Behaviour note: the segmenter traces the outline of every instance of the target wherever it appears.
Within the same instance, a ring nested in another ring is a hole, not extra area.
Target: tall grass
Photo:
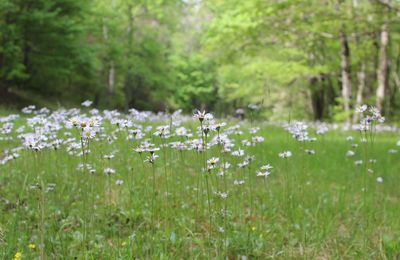
[[[179,136],[171,131],[166,138],[155,137],[156,127],[170,122],[161,117],[136,121],[132,119],[134,125],[127,127],[128,132],[121,134],[112,120],[104,120],[90,143],[74,146],[73,142],[80,143],[81,134],[65,127],[53,132],[58,139],[64,140],[58,148],[44,147],[36,155],[27,148],[13,151],[20,156],[0,165],[0,199],[1,203],[0,226],[0,259],[10,259],[19,251],[25,259],[45,258],[54,259],[108,259],[157,258],[185,259],[200,258],[276,258],[380,258],[395,259],[400,257],[400,228],[399,153],[387,153],[395,148],[399,132],[374,132],[373,158],[377,159],[373,171],[363,176],[354,161],[363,158],[361,140],[356,131],[330,130],[324,137],[324,141],[318,140],[307,146],[315,150],[315,154],[305,154],[305,145],[287,136],[283,127],[254,122],[261,129],[255,133],[250,133],[251,126],[245,122],[230,121],[218,131],[204,132],[202,121],[198,131],[199,122],[190,119],[181,124],[194,136]],[[21,145],[16,129],[24,124],[26,133],[31,131],[24,117],[14,120],[13,131],[5,136],[13,136],[12,141],[0,141],[3,157],[12,154],[4,152]],[[273,167],[268,176],[256,176],[257,169],[269,162]],[[345,157],[352,143],[360,144],[353,157]],[[263,136],[265,141],[253,144],[242,141],[251,139],[255,136]],[[282,160],[278,153],[296,148],[291,156]],[[77,168],[78,164],[90,164],[92,170]],[[243,155],[235,156],[231,153],[241,148],[245,151]],[[368,214],[368,226],[358,221]],[[128,133],[133,129],[138,130],[143,137]],[[115,158],[105,160],[103,156],[113,153]],[[369,209],[367,213],[359,208],[361,204]],[[211,167],[211,158],[220,159]],[[314,136],[315,129],[309,128],[309,135]],[[352,141],[345,140],[348,135],[354,136]],[[382,177],[383,182],[376,182],[377,177]],[[182,150],[177,150],[175,145],[181,145]],[[226,168],[225,163],[231,163],[232,167]],[[81,155],[84,149],[91,153]],[[224,139],[219,135],[227,135],[229,139]],[[44,128],[40,123],[35,129]],[[370,187],[361,193],[363,187]],[[245,156],[255,156],[253,160]]]

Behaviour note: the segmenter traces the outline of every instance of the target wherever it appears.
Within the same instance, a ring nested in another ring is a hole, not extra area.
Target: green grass
[[[204,154],[193,151],[180,152],[169,148],[156,152],[160,157],[156,159],[154,166],[143,162],[146,153],[141,157],[133,151],[138,142],[124,140],[125,131],[118,132],[112,145],[105,140],[90,142],[91,153],[87,156],[87,162],[96,164],[96,174],[89,174],[76,169],[83,158],[69,155],[64,146],[57,150],[47,149],[37,152],[22,150],[19,158],[0,166],[0,199],[1,203],[0,226],[3,235],[0,240],[0,259],[11,259],[18,252],[22,252],[22,259],[40,258],[41,228],[44,232],[44,254],[49,259],[122,259],[144,258],[185,259],[223,258],[238,259],[241,255],[250,258],[311,259],[398,259],[400,255],[400,223],[399,154],[389,154],[388,150],[395,147],[399,133],[379,133],[368,157],[378,161],[368,166],[374,173],[367,172],[365,165],[355,166],[354,159],[366,160],[359,133],[355,131],[345,132],[331,131],[314,142],[306,143],[304,148],[281,128],[259,124],[261,130],[256,134],[266,138],[263,143],[243,148],[246,155],[255,155],[255,159],[248,168],[240,169],[235,165],[244,159],[221,153],[216,145]],[[201,173],[205,158],[209,159],[214,156],[233,164],[224,177],[217,177],[215,169],[210,173]],[[268,162],[274,167],[268,178],[256,177],[255,171]],[[248,126],[243,125],[244,136],[231,135],[239,146],[241,140],[249,137]],[[0,141],[0,149],[18,146],[18,141]],[[350,158],[345,155],[353,143],[358,143],[355,156]],[[293,157],[286,159],[279,158],[278,153],[285,150],[293,151]],[[108,176],[103,173],[104,167],[113,167],[117,172]],[[228,196],[225,200],[215,195],[217,191],[228,191]],[[306,155],[302,149],[315,149],[316,155]],[[115,158],[108,160],[102,157],[115,151]],[[244,185],[233,185],[235,179],[246,180]],[[55,184],[54,190],[45,192],[49,184]],[[153,142],[160,145],[160,138],[152,136]],[[120,186],[114,184],[118,178],[125,182]],[[354,141],[346,141],[347,135],[353,135]],[[378,175],[384,179],[383,184],[376,181]],[[225,208],[228,212],[224,218],[220,210]],[[179,141],[180,137],[172,137],[169,141]],[[153,172],[155,176],[155,194],[153,190]],[[224,227],[225,233],[218,232],[220,227]],[[35,244],[35,249],[27,247]],[[364,185],[368,189],[363,193]]]

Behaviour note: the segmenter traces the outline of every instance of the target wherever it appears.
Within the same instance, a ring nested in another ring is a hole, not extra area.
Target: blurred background
[[[260,117],[278,121],[284,115],[290,114],[292,118],[341,122],[357,121],[357,115],[353,113],[354,107],[366,103],[375,105],[382,110],[385,117],[393,122],[400,119],[400,1],[394,0],[95,0],[0,0],[0,100],[2,108],[17,109],[30,104],[52,108],[78,106],[84,100],[92,100],[97,108],[126,110],[130,108],[155,111],[179,109],[190,112],[195,108],[204,108],[220,115],[232,114],[239,108],[258,110]]]

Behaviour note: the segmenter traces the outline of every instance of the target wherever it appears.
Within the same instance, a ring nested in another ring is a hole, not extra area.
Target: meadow
[[[194,116],[185,116],[178,111],[171,114],[144,112],[131,109],[129,114],[91,109],[87,101],[82,108],[51,110],[28,107],[15,114],[3,113],[0,119],[0,259],[269,259],[400,259],[400,221],[399,156],[400,136],[398,128],[382,124],[377,110],[364,108],[359,109],[362,119],[360,124],[350,128],[343,125],[292,121],[277,123],[249,120],[215,118],[210,114],[198,110]]]

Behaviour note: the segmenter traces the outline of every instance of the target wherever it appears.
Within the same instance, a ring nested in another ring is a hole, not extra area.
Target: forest
[[[257,109],[260,117],[272,120],[279,119],[282,114],[289,114],[293,118],[333,122],[354,122],[359,119],[352,109],[365,103],[376,106],[390,122],[398,120],[400,113],[400,1],[393,0],[198,0],[0,0],[0,101],[2,107],[15,109],[30,104],[52,108],[71,107],[88,99],[93,100],[95,107],[126,111],[131,108],[154,111],[168,111],[179,108],[188,113],[194,108],[203,108],[221,115],[232,115],[238,109]]]
[[[400,0],[0,0],[0,259],[24,260],[29,259],[241,259],[400,259]]]

